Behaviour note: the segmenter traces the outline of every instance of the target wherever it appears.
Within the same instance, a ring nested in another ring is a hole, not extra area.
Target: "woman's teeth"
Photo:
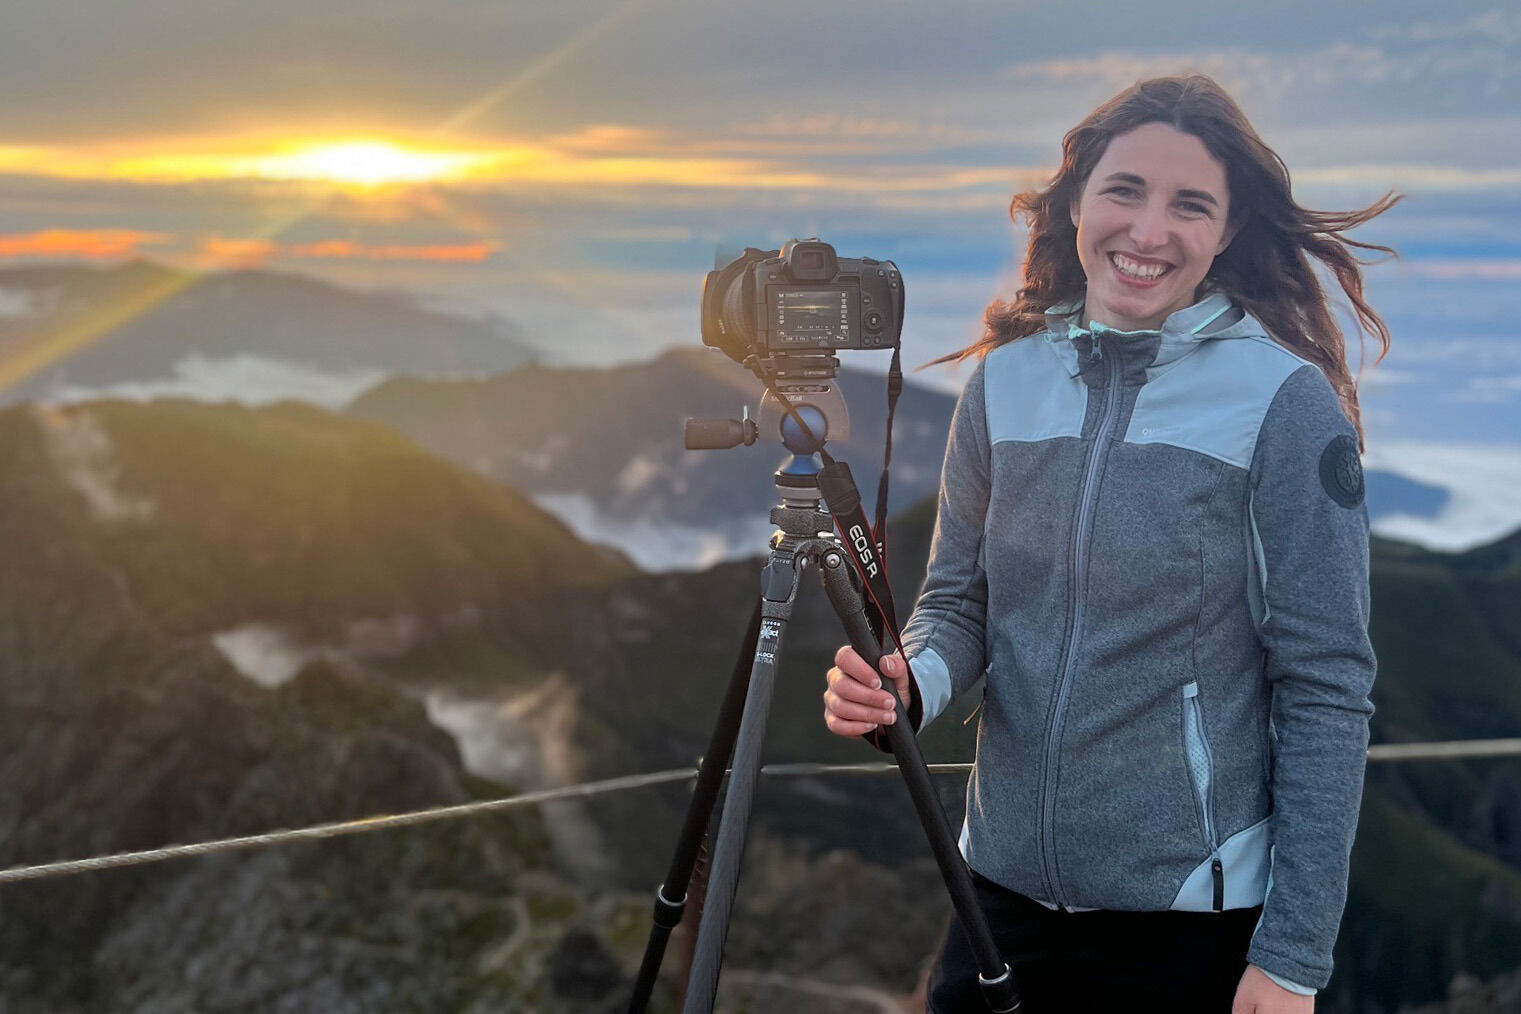
[[[1170,266],[1162,265],[1144,266],[1120,254],[1111,254],[1110,259],[1117,269],[1124,275],[1141,280],[1153,280],[1170,270]]]

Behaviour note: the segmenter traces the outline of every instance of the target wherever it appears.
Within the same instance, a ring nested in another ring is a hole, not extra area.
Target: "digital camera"
[[[753,354],[764,357],[826,355],[835,351],[891,348],[898,344],[903,323],[904,295],[901,275],[893,262],[862,258],[839,258],[830,244],[814,238],[789,240],[779,251],[747,248],[741,256],[706,276],[701,307],[703,341],[742,363]]]

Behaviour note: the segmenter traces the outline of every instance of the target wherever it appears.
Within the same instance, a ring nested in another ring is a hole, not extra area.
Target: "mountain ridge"
[[[77,400],[118,390],[225,390],[235,397],[270,399],[281,396],[322,389],[320,381],[335,389],[355,389],[391,373],[462,374],[507,370],[534,358],[513,327],[498,321],[483,323],[441,313],[395,293],[370,294],[343,288],[306,275],[250,268],[200,273],[140,260],[109,266],[46,265],[0,268],[0,290],[11,295],[14,306],[0,318],[0,350],[9,360],[34,363],[24,375],[9,378],[0,403],[40,398]],[[251,374],[276,390],[258,391],[236,379]]]

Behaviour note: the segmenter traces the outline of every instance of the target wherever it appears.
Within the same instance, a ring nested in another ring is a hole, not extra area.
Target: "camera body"
[[[701,307],[703,341],[742,363],[752,354],[764,357],[825,355],[841,350],[892,348],[899,342],[903,320],[904,296],[901,276],[894,263],[866,258],[839,258],[831,245],[817,239],[791,240],[779,250],[746,249],[740,257],[706,275]]]

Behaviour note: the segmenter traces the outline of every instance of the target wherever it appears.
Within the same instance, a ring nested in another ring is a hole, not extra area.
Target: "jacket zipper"
[[[1214,911],[1222,911],[1224,888],[1223,865],[1219,852],[1210,803],[1213,783],[1213,758],[1203,726],[1202,711],[1198,698],[1197,683],[1190,683],[1184,690],[1184,704],[1185,738],[1192,736],[1199,744],[1203,754],[1203,771],[1196,769],[1192,753],[1185,742],[1185,759],[1199,812],[1201,829],[1206,847],[1210,850]]]
[[[1058,759],[1073,660],[1081,628],[1085,589],[1084,576],[1098,474],[1107,456],[1109,435],[1116,413],[1120,388],[1120,369],[1111,356],[1103,358],[1099,336],[1094,333],[1091,358],[1104,362],[1106,402],[1090,457],[1079,506],[1078,523],[1072,550],[1070,586],[1073,598],[1071,622],[1047,743],[1041,786],[1042,807],[1041,848],[1047,884],[1053,902],[1065,910],[1066,900],[1055,865],[1054,820],[1055,803],[1054,772]]]

